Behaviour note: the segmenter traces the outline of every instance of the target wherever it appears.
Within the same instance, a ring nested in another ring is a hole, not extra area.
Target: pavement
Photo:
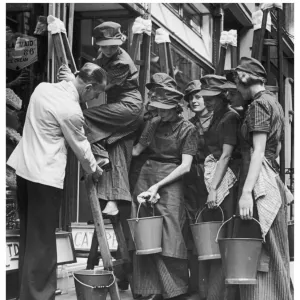
[[[79,270],[85,269],[86,265],[86,261],[83,259],[77,259],[78,262],[76,264],[66,265],[66,269],[62,268],[58,270],[58,289],[62,291],[62,294],[56,296],[55,299],[58,300],[77,300],[77,297],[75,287],[74,280],[72,276],[72,272]],[[133,300],[132,294],[129,288],[128,290],[124,291],[120,291],[120,300]],[[290,268],[291,278],[294,285],[294,262],[290,262]],[[198,300],[199,298],[197,294],[194,294],[189,297],[190,300]],[[111,300],[109,293],[108,292],[106,300]],[[68,276],[63,276],[67,268]],[[90,300],[89,298],[85,300]],[[99,296],[99,300],[101,300],[100,298]],[[104,300],[106,299],[101,299]]]

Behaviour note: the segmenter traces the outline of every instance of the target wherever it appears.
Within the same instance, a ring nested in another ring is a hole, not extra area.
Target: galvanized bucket
[[[198,223],[198,220],[201,214],[206,208],[205,206],[196,217],[196,223],[190,225],[194,241],[197,251],[198,256],[198,260],[203,260],[220,259],[221,257],[219,249],[219,245],[215,241],[218,231],[220,227],[224,222],[224,214],[222,209],[220,206],[218,207],[221,211],[222,215],[222,221],[218,221],[202,222]],[[222,239],[225,235],[225,231],[224,229],[220,231],[219,235]]]
[[[113,273],[109,271],[103,270],[81,270],[73,273],[73,277],[75,282],[76,295],[78,300],[105,300],[108,292],[108,288],[115,283],[115,277]]]
[[[132,237],[135,245],[136,251],[136,255],[146,255],[151,254],[158,253],[162,252],[161,242],[162,240],[163,216],[154,216],[154,208],[153,211],[153,216],[151,217],[138,218],[141,204],[140,202],[137,213],[137,218],[127,219]]]
[[[257,282],[256,275],[257,277],[257,269],[261,252],[263,239],[241,238],[223,238],[219,239],[219,235],[217,235],[216,242],[218,242],[220,250],[223,268],[225,276],[225,284],[256,284]],[[226,223],[231,220],[237,216],[233,216],[223,223],[219,230],[220,231],[224,225]],[[257,220],[253,218],[253,220],[260,224]]]

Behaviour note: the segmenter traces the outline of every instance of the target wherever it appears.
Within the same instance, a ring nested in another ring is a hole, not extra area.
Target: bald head
[[[97,85],[101,86],[105,86],[107,82],[107,78],[105,70],[93,63],[86,63],[80,70],[78,74],[78,77],[86,84],[92,84],[93,86]]]

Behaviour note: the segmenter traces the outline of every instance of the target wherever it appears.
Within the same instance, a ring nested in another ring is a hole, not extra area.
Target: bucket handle
[[[137,213],[136,223],[137,222],[139,221],[139,214],[140,208],[143,202],[140,202],[139,205]],[[152,210],[153,217],[155,213],[154,212],[154,206],[152,203],[151,205],[153,212]]]
[[[203,209],[198,213],[196,215],[196,219],[195,224],[199,223],[198,222],[198,219],[203,211],[208,208],[207,207],[206,204]],[[222,223],[224,223],[224,213],[221,207],[219,206],[217,207],[221,210],[222,216]]]
[[[111,283],[107,286],[91,286],[80,281],[74,274],[73,272],[73,277],[76,281],[85,286],[93,289],[108,288],[112,286],[115,282],[115,277],[113,272],[109,273],[113,276],[113,280],[112,283]]]
[[[235,215],[234,215],[231,217],[222,224],[218,230],[215,242],[218,242],[218,238],[221,228],[228,222],[234,218],[239,217],[241,216]],[[259,221],[252,217],[252,219],[250,219],[255,221],[260,225],[261,225]],[[263,243],[265,243],[265,237],[263,237]]]

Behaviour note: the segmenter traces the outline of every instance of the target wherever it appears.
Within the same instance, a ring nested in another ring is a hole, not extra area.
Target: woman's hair
[[[78,74],[79,77],[83,82],[92,84],[93,86],[96,85],[101,85],[106,84],[107,80],[107,76],[105,70],[93,63],[86,63],[80,70]]]
[[[255,84],[259,84],[263,85],[266,83],[266,79],[262,77],[259,77],[243,71],[240,71],[238,70],[236,75],[239,82],[243,85],[247,87],[252,85]]]
[[[182,106],[179,104],[176,106],[176,112],[178,115],[182,114],[183,110]]]

